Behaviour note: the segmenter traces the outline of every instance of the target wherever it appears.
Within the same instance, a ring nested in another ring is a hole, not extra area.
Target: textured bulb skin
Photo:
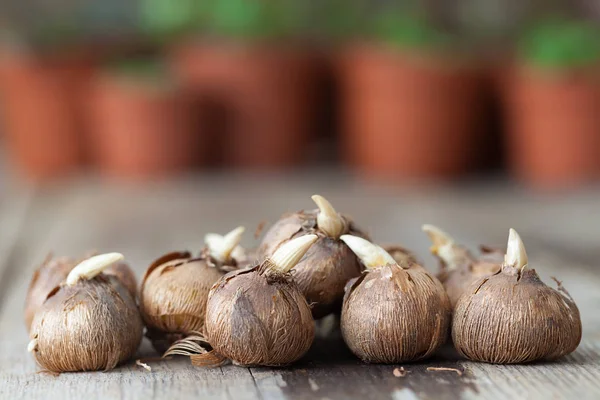
[[[36,313],[44,302],[50,292],[61,284],[66,278],[69,273],[77,264],[76,260],[65,257],[50,259],[45,260],[33,274],[28,290],[25,303],[25,321],[26,327],[29,332]]]
[[[341,329],[344,340],[352,352],[362,360],[369,363],[399,363],[424,359],[432,355],[447,340],[451,316],[451,309],[449,300],[440,282],[423,268],[417,264],[411,264],[406,269],[396,265],[387,265],[368,270],[348,287],[344,301],[341,318]]]
[[[258,260],[262,260],[274,253],[282,243],[306,234],[317,234],[319,238],[295,267],[291,271],[294,280],[298,285],[309,303],[313,305],[313,318],[319,319],[333,312],[339,311],[344,294],[344,286],[348,280],[359,276],[363,268],[354,254],[344,242],[331,238],[317,229],[317,210],[286,214],[268,230],[257,251]],[[342,216],[346,222],[349,232],[354,235],[366,238],[365,234],[360,232],[347,217]]]
[[[582,329],[579,311],[574,302],[568,297],[544,284],[539,278],[535,270],[526,270],[519,274],[506,273],[504,269],[496,274],[479,280],[472,284],[459,300],[455,308],[452,329],[452,337],[456,348],[459,353],[470,360],[501,364],[524,363],[539,360],[552,360],[573,352],[581,341]]]
[[[216,352],[239,365],[281,366],[290,364],[301,358],[309,349],[314,339],[314,323],[309,305],[298,287],[289,279],[289,275],[263,272],[263,267],[254,267],[245,270],[232,272],[228,274],[215,284],[210,293],[207,306],[206,321],[206,333],[208,341]]]
[[[28,291],[25,304],[25,324],[29,331],[36,312],[46,299],[49,293],[55,288],[65,281],[68,275],[71,271],[81,260],[77,260],[69,257],[59,257],[61,258],[47,259],[34,273]],[[116,276],[128,290],[134,299],[136,298],[137,286],[135,275],[129,266],[124,262],[118,262],[104,269],[104,274]]]
[[[113,264],[105,269],[103,273],[107,275],[114,275],[126,288],[130,293],[134,299],[137,297],[137,281],[136,277],[134,273],[127,263],[121,261]]]
[[[115,277],[101,274],[90,280],[83,280],[72,286],[63,286],[56,288],[42,305],[36,315],[32,325],[30,337],[38,341],[33,354],[38,364],[46,370],[59,373],[81,371],[109,370],[134,356],[141,342],[143,329],[143,324],[135,302],[126,288]]]
[[[486,277],[498,272],[501,267],[501,261],[496,262],[476,261],[468,265],[463,266],[457,269],[444,274],[445,273],[440,274],[439,278],[443,285],[449,297],[452,307],[454,308],[462,294],[476,281],[484,277]]]
[[[475,282],[482,278],[487,277],[496,273],[501,269],[504,257],[502,251],[482,246],[482,255],[478,258],[471,255],[466,249],[458,247],[457,250],[463,252],[461,255],[462,262],[456,265],[451,268],[442,261],[441,268],[438,278],[442,283],[449,297],[452,307],[454,308],[462,294]]]
[[[172,343],[194,332],[203,332],[208,294],[212,285],[225,274],[207,258],[191,258],[189,253],[171,253],[160,258],[148,269],[142,283],[140,291],[140,310],[145,323],[148,329],[148,336],[158,352],[164,353]]]

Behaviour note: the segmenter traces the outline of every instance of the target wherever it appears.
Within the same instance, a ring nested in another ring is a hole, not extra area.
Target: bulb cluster
[[[339,315],[341,334],[350,351],[368,363],[401,363],[429,358],[451,337],[459,354],[470,360],[494,363],[520,363],[558,358],[575,350],[581,339],[580,311],[567,293],[547,287],[529,266],[525,248],[518,234],[511,228],[506,252],[484,248],[478,256],[456,243],[450,235],[430,224],[422,227],[433,242],[431,250],[440,260],[442,269],[437,277],[428,272],[413,253],[399,246],[378,246],[347,216],[338,213],[325,197],[314,195],[317,208],[283,215],[267,232],[256,250],[240,248],[244,227],[239,227],[224,235],[206,234],[204,247],[196,256],[187,251],[171,252],[159,258],[147,268],[137,292],[135,276],[119,253],[96,255],[79,260],[49,257],[35,272],[27,294],[25,318],[30,334],[29,350],[43,369],[56,372],[107,370],[130,359],[138,349],[144,331],[161,355],[189,355],[194,365],[215,366],[227,362],[247,366],[285,366],[302,358],[313,344],[316,320],[332,313]]]

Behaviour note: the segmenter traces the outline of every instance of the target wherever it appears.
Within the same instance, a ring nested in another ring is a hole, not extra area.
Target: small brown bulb
[[[77,263],[76,261],[67,257],[53,258],[50,254],[33,274],[26,297],[25,306],[25,322],[27,330],[29,331],[35,315],[46,299],[49,293],[63,282]]]
[[[389,254],[391,255],[398,264],[417,263],[417,259],[415,255],[409,250],[401,246],[397,245],[382,245],[381,247]]]
[[[507,251],[502,270],[494,275],[479,279],[459,299],[454,312],[452,331],[452,337],[456,348],[459,353],[470,360],[503,364],[524,363],[539,360],[551,360],[573,352],[580,343],[582,331],[579,309],[565,290],[564,294],[545,285],[534,270],[527,269],[528,261],[524,246],[518,234],[511,228],[509,236]]]
[[[290,364],[299,359],[309,350],[314,338],[314,324],[310,307],[299,288],[290,278],[288,272],[302,257],[308,249],[317,239],[317,235],[306,235],[285,243],[269,258],[260,264],[251,268],[230,273],[214,285],[209,294],[206,316],[206,330],[207,340],[212,347],[214,352],[238,365],[247,365],[278,366]]]
[[[50,254],[46,259],[34,273],[28,289],[25,305],[25,321],[27,329],[29,330],[36,312],[46,299],[49,293],[63,282],[71,271],[80,261],[67,257],[53,258]],[[125,262],[120,261],[113,264],[106,268],[103,273],[109,275],[113,275],[117,277],[129,291],[133,298],[136,299],[137,287],[135,274]],[[84,260],[98,254],[94,253],[83,258]]]
[[[231,255],[233,249],[237,247],[244,231],[244,227],[239,227],[215,242],[207,241],[207,247],[199,257],[193,258],[189,252],[176,252],[167,254],[158,259],[148,268],[142,281],[140,292],[140,310],[145,323],[148,329],[147,334],[156,350],[162,354],[175,342],[195,332],[203,332],[207,300],[209,291],[213,284],[223,276],[226,272],[236,268],[236,261]]]
[[[339,239],[341,235],[350,233],[362,237],[367,237],[357,229],[349,218],[338,213],[326,199],[315,194],[312,198],[318,206],[318,210],[304,211],[285,215],[269,229],[258,249],[257,255],[259,260],[263,260],[271,255],[283,244],[294,238],[309,234],[316,234],[318,239],[292,271],[293,278],[303,292],[309,303],[313,305],[313,317],[317,319],[340,310],[344,292],[344,287],[347,281],[360,275],[362,268],[359,261],[346,244]]]
[[[502,259],[502,253],[482,246],[482,255],[478,258],[473,255],[470,251],[463,246],[456,244],[452,237],[440,229],[432,225],[423,225],[422,229],[430,238],[433,244],[430,249],[432,253],[440,259],[441,270],[438,276],[444,287],[450,299],[453,309],[460,297],[471,284],[483,277],[489,276],[496,273],[501,269]]]
[[[366,363],[398,363],[419,360],[429,357],[445,342],[448,335],[451,316],[450,302],[440,282],[422,267],[414,262],[409,262],[399,265],[393,257],[380,247],[361,238],[345,235],[340,238],[346,242],[361,260],[368,270],[348,288],[345,296],[341,317],[341,329],[344,340],[352,352]]]
[[[122,259],[123,255],[116,253],[108,253],[90,258],[77,265],[69,274],[65,282],[51,292],[36,314],[31,328],[29,349],[40,366],[46,370],[59,373],[81,371],[108,370],[131,358],[137,350],[142,338],[143,324],[135,302],[125,287],[114,276],[102,274],[103,270],[110,264]]]

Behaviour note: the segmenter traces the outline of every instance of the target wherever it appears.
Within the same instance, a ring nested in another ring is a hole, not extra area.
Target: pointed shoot
[[[432,250],[440,247],[454,244],[454,239],[448,234],[439,228],[433,225],[429,224],[422,225],[422,229],[429,237],[433,244]]]
[[[382,248],[362,238],[351,235],[343,235],[339,238],[348,245],[348,246],[356,255],[367,268],[374,268],[390,264],[397,264],[394,258]]]
[[[343,220],[333,207],[330,202],[320,195],[313,195],[312,198],[319,208],[319,212],[317,216],[317,226],[330,237],[337,239],[345,230],[346,226]]]
[[[454,268],[468,260],[470,254],[466,249],[461,246],[458,246],[450,235],[434,225],[426,224],[422,226],[422,230],[427,234],[432,242],[432,246],[430,248],[431,253],[441,259],[450,269]]]
[[[84,279],[88,280],[92,279],[108,267],[113,264],[124,259],[123,255],[119,253],[107,253],[88,258],[80,263],[71,271],[67,277],[66,282],[67,285],[71,286],[77,283],[80,279]]]
[[[37,350],[38,346],[38,339],[32,339],[29,343],[27,349],[28,352],[31,353]]]
[[[522,270],[527,266],[528,262],[528,258],[526,252],[525,247],[519,235],[512,227],[509,231],[509,235],[507,247],[507,251],[505,257],[505,265],[514,267]]]
[[[211,251],[211,256],[212,254],[212,250],[221,246],[223,241],[223,235],[222,235],[215,233],[209,233],[205,235],[204,239],[204,243]]]
[[[273,265],[273,269],[282,273],[287,273],[299,262],[308,250],[317,239],[317,235],[312,234],[308,235],[305,235],[287,242],[280,246],[271,257],[269,257]]]
[[[207,234],[205,237],[205,242],[209,249],[211,256],[220,262],[223,263],[230,260],[232,252],[239,244],[242,238],[245,228],[240,226],[223,236],[215,234]]]

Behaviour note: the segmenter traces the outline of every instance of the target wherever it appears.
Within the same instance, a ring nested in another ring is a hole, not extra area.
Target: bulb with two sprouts
[[[144,275],[140,291],[140,310],[147,328],[147,334],[156,350],[162,354],[176,341],[193,334],[203,333],[207,298],[211,286],[227,272],[238,268],[237,256],[242,257],[243,251],[239,246],[244,231],[244,227],[239,227],[223,236],[209,233],[204,240],[207,246],[199,257],[192,257],[189,252],[175,252],[167,254],[153,262]]]
[[[552,360],[570,353],[578,347],[583,332],[578,308],[566,290],[559,284],[559,290],[552,289],[541,281],[535,270],[528,268],[528,258],[522,241],[517,232],[510,229],[506,255],[501,270],[492,275],[478,279],[469,286],[458,300],[454,312],[452,328],[452,337],[457,351],[466,358],[477,361],[502,364],[531,362],[537,360]]]
[[[351,234],[366,237],[355,226],[353,222],[346,216],[339,214],[325,198],[319,195],[315,195],[311,197],[318,206],[318,210],[302,211],[284,215],[268,230],[258,249],[258,258],[263,259],[272,255],[281,246],[294,238],[309,234],[317,234],[317,240],[295,267],[292,272],[294,279],[313,308],[313,318],[318,319],[331,313],[339,311],[344,293],[344,288],[347,281],[360,275],[362,268],[356,257],[344,242],[339,239],[342,234]]]
[[[432,355],[447,339],[451,317],[451,308],[449,299],[440,282],[415,261],[412,255],[397,250],[394,258],[381,247],[361,238],[349,235],[344,235],[340,238],[352,249],[366,267],[365,273],[359,278],[349,283],[345,294],[341,317],[341,327],[344,340],[352,352],[366,363],[399,363],[423,359]]]
[[[129,359],[135,354],[142,338],[143,324],[134,299],[124,285],[114,276],[103,273],[107,268],[123,259],[120,253],[108,253],[89,258],[72,268],[64,282],[49,293],[46,299],[37,311],[31,327],[29,348],[39,365],[46,370],[59,373],[78,371],[108,370]]]

